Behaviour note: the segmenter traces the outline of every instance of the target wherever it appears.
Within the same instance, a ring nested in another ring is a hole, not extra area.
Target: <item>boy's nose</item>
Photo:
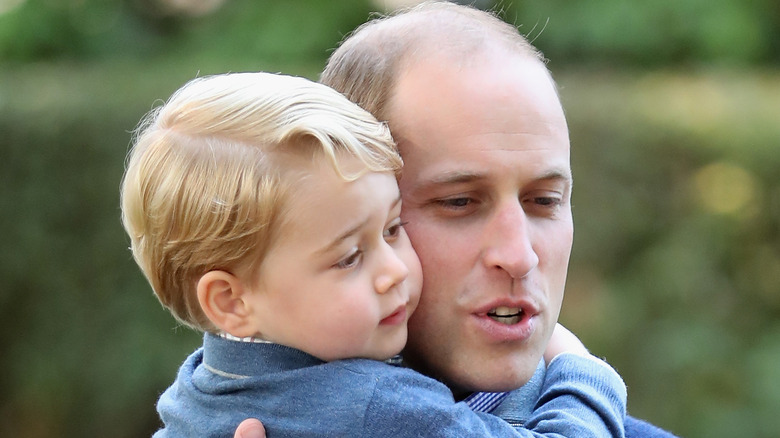
[[[385,242],[380,249],[381,253],[379,273],[375,279],[375,289],[377,293],[384,294],[396,285],[404,281],[409,274],[409,268],[399,256],[394,248]]]

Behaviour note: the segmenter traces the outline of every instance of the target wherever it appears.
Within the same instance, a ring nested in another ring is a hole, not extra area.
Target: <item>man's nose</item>
[[[514,279],[524,278],[539,264],[539,258],[533,246],[531,231],[531,222],[519,201],[509,201],[498,206],[487,226],[485,232],[486,236],[483,257],[484,262],[489,269],[498,268],[504,270]]]
[[[383,243],[377,250],[379,253],[378,263],[379,263],[378,273],[375,278],[374,285],[376,292],[380,294],[384,294],[396,285],[404,281],[409,276],[409,268],[394,248],[389,243]]]

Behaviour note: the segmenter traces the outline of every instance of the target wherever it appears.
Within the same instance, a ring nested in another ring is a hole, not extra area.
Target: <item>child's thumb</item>
[[[241,422],[237,428],[233,438],[266,438],[265,430],[263,424],[258,420],[253,418],[249,418]]]

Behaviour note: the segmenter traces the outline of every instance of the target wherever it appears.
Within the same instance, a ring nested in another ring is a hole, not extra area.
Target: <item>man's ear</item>
[[[253,336],[257,334],[257,329],[252,327],[251,308],[245,301],[247,293],[251,293],[240,279],[234,275],[225,271],[216,270],[205,273],[199,280],[197,286],[197,294],[199,303],[205,314],[219,329],[234,336],[241,337]]]

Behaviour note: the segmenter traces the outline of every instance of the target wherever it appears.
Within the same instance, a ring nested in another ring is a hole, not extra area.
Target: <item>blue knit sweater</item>
[[[326,363],[301,351],[280,345],[237,342],[206,334],[202,348],[190,355],[180,369],[175,383],[163,393],[157,406],[165,427],[155,434],[155,438],[178,437],[232,437],[236,427],[242,420],[251,417],[262,419],[269,438],[297,437],[422,437],[515,436],[622,437],[626,397],[625,386],[615,371],[599,360],[564,354],[553,360],[546,372],[540,397],[534,410],[517,430],[494,415],[473,412],[463,403],[455,403],[449,389],[441,383],[408,369],[366,359],[350,359]],[[510,400],[502,405],[512,406]]]

